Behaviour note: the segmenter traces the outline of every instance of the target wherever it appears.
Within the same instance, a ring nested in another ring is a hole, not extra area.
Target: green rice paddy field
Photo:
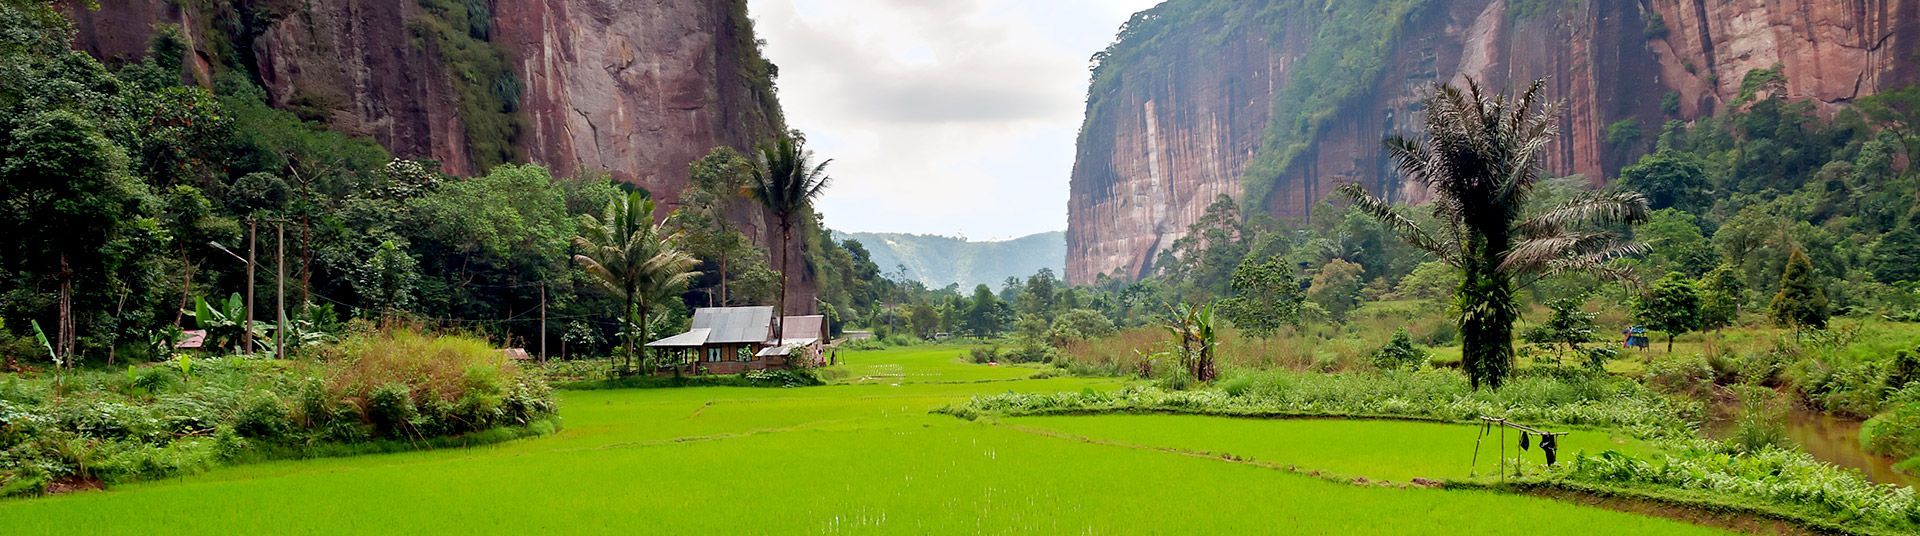
[[[703,388],[561,392],[564,430],[554,435],[477,448],[254,464],[174,480],[122,486],[106,491],[0,502],[0,534],[507,533],[1073,533],[1096,534],[1178,533],[1540,534],[1544,529],[1631,534],[1711,533],[1715,529],[1530,496],[1377,484],[1468,476],[1476,429],[1468,426],[1382,421],[1232,419],[1178,416],[1036,417],[974,422],[928,412],[979,393],[1118,388],[1117,381],[1074,378],[1025,379],[1038,369],[965,364],[957,360],[963,349],[934,347],[845,354],[838,385],[797,389]],[[1596,431],[1569,436],[1565,450],[1644,447]],[[1358,486],[1312,475],[1373,480]],[[1492,471],[1492,456],[1482,453],[1480,474]]]

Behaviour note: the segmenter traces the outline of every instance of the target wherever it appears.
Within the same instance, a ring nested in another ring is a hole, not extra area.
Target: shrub
[[[1647,386],[1664,393],[1700,399],[1708,395],[1714,385],[1715,373],[1712,367],[1703,356],[1696,355],[1655,361],[1644,371],[1643,380]]]
[[[107,401],[87,401],[80,403],[64,405],[56,408],[56,425],[88,437],[102,439],[144,439],[159,432],[160,424],[141,408],[117,402]]]
[[[234,432],[247,439],[273,440],[284,436],[291,428],[286,407],[278,397],[266,392],[258,392],[248,398],[235,417],[233,423]]]
[[[1863,448],[1869,452],[1907,461],[1900,465],[1907,470],[1915,469],[1920,463],[1920,384],[1911,384],[1889,397],[1887,402],[1888,410],[1867,420],[1861,427],[1861,440]]]
[[[1430,353],[1415,346],[1409,333],[1404,328],[1395,332],[1391,340],[1384,346],[1374,352],[1373,361],[1376,367],[1384,369],[1403,368],[1414,368],[1426,362],[1430,357]]]
[[[1726,439],[1726,443],[1738,452],[1747,453],[1756,453],[1771,449],[1791,448],[1792,442],[1787,434],[1785,409],[1782,405],[1772,402],[1777,393],[1759,386],[1738,386],[1735,390],[1741,402],[1733,433]]]
[[[14,377],[0,380],[0,495],[43,493],[51,485],[89,479],[110,483],[166,477],[201,470],[225,462],[448,444],[445,435],[466,434],[481,441],[509,439],[524,431],[552,430],[553,396],[542,380],[528,376],[477,339],[392,332],[361,334],[347,344],[323,350],[321,362],[234,357],[193,360],[191,379],[168,363],[119,371],[77,371],[66,376],[62,395],[53,396],[49,379],[31,380]],[[374,438],[408,439],[404,444],[353,445]],[[512,430],[492,430],[502,426],[521,426]]]
[[[383,437],[404,437],[418,415],[408,387],[402,384],[387,384],[375,389],[366,397],[365,410],[366,416],[373,427],[376,435]]]
[[[799,387],[821,385],[821,381],[808,370],[775,369],[773,370],[756,370],[743,373],[740,378],[747,383],[756,386],[781,387]]]
[[[1920,527],[1920,500],[1911,488],[1871,483],[1856,472],[1836,467],[1802,453],[1780,449],[1768,449],[1749,454],[1727,453],[1721,444],[1703,440],[1671,441],[1666,452],[1642,459],[1608,450],[1594,457],[1581,452],[1560,473],[1565,479],[1611,489],[1649,490],[1668,498],[1688,499],[1716,504],[1741,503],[1799,518],[1841,523],[1846,532],[1881,533],[1911,533]]]
[[[328,384],[332,391],[344,398],[364,400],[375,388],[396,384],[407,386],[415,403],[431,398],[447,401],[457,400],[469,390],[480,389],[501,390],[500,379],[503,375],[518,373],[517,368],[504,355],[480,339],[458,336],[428,336],[406,330],[393,330],[387,332],[349,338],[324,356],[333,365]]]

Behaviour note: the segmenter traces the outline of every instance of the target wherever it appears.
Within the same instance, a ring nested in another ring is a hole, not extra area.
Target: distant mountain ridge
[[[895,276],[902,265],[907,279],[919,281],[933,289],[956,283],[965,291],[983,283],[997,289],[1007,277],[1028,277],[1042,268],[1049,268],[1058,274],[1065,268],[1065,233],[1061,231],[1041,233],[1004,241],[976,242],[947,236],[892,233],[846,233],[834,231],[837,240],[855,240],[864,245],[884,274]]]

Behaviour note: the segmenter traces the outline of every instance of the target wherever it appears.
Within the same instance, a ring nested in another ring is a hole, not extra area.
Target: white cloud
[[[780,68],[779,91],[790,125],[805,131],[818,156],[835,160],[828,170],[836,181],[820,204],[829,225],[839,230],[932,233],[994,239],[1064,229],[1069,175],[1086,90],[1088,56],[1110,43],[1120,23],[1159,0],[749,0],[759,36],[768,41],[766,53]]]

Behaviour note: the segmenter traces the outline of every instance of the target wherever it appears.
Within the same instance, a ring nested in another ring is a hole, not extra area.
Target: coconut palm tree
[[[680,233],[668,231],[666,224],[653,222],[655,203],[643,194],[633,191],[608,203],[603,216],[582,215],[580,234],[572,239],[578,253],[572,258],[606,290],[622,300],[621,320],[629,329],[622,330],[625,353],[629,360],[638,354],[639,340],[648,339],[647,318],[650,308],[681,293],[699,273],[692,269],[699,261],[679,248]]]
[[[832,181],[824,172],[831,159],[813,165],[813,153],[804,148],[805,136],[794,130],[768,146],[762,147],[755,156],[755,165],[748,184],[749,194],[775,216],[781,235],[779,258],[780,285],[775,316],[775,339],[783,339],[783,322],[789,277],[788,262],[790,245],[795,218],[805,214],[813,202]]]
[[[1355,184],[1342,185],[1339,192],[1412,244],[1461,269],[1464,279],[1457,291],[1463,340],[1463,364],[1475,389],[1483,385],[1497,389],[1513,366],[1512,327],[1520,311],[1513,291],[1543,277],[1572,271],[1624,278],[1629,274],[1608,264],[1614,259],[1644,251],[1644,245],[1620,242],[1616,235],[1595,228],[1645,221],[1648,210],[1646,200],[1638,193],[1601,191],[1583,194],[1560,205],[1529,215],[1528,203],[1542,179],[1540,154],[1555,135],[1558,105],[1541,103],[1544,81],[1536,81],[1518,97],[1485,95],[1471,78],[1464,89],[1439,84],[1425,103],[1425,133],[1417,138],[1390,137],[1386,145],[1400,172],[1428,189],[1434,198],[1427,207],[1438,223],[1436,229],[1424,228],[1397,208]]]

